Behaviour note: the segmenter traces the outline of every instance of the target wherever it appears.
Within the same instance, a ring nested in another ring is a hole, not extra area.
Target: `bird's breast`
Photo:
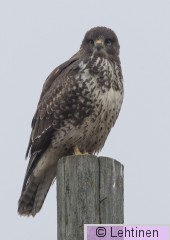
[[[91,92],[95,91],[97,89],[103,93],[104,93],[110,90],[110,88],[113,88],[114,80],[114,68],[113,63],[108,60],[107,59],[98,57],[99,58],[92,59],[88,61],[90,62],[80,62],[79,67],[79,71],[76,77],[78,81],[78,84],[80,88],[83,86],[89,90]]]
[[[119,109],[122,102],[122,89],[114,89],[115,83],[118,85],[118,82],[121,81],[119,74],[117,70],[118,68],[113,63],[108,60],[107,59],[98,57],[98,58],[90,62],[80,62],[79,67],[80,69],[76,77],[77,83],[81,93],[83,97],[84,96],[88,99],[90,99],[93,104],[94,108],[97,112],[102,110],[103,108],[103,112],[107,112],[110,113],[114,111],[115,111],[115,107]]]
[[[121,107],[122,99],[122,94],[120,90],[114,90],[114,83],[116,76],[113,64],[108,61],[109,60],[98,58],[93,64],[85,63],[81,62],[79,66],[80,70],[77,76],[77,81],[78,85],[82,90],[82,95],[90,99],[93,107],[93,110],[89,117],[84,120],[83,126],[85,130],[84,133],[84,140],[86,140],[92,148],[88,151],[98,151],[103,145],[113,125],[116,120]]]

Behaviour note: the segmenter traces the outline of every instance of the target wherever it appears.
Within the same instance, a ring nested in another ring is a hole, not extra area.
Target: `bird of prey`
[[[114,125],[119,114],[123,99],[123,80],[119,55],[119,44],[117,36],[111,29],[104,27],[95,27],[86,32],[79,51],[68,60],[53,70],[44,83],[38,106],[32,121],[32,130],[26,155],[29,159],[22,190],[18,205],[18,214],[28,216],[35,216],[40,210],[50,187],[56,175],[56,170],[57,162],[61,157],[74,154],[76,155],[88,153],[93,154],[98,153],[102,148],[111,129]]]

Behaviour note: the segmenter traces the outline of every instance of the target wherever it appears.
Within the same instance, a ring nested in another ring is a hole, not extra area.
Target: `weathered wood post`
[[[124,201],[124,188],[123,184],[124,176],[123,165],[117,161],[106,157],[98,157],[91,155],[83,155],[81,156],[71,156],[65,157],[59,160],[57,170],[57,223],[58,225],[57,230],[58,240],[83,240],[83,230],[84,224],[100,223],[107,224],[124,224],[124,209],[123,205]]]

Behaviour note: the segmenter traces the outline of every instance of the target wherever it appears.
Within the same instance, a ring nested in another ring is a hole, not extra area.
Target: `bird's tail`
[[[42,180],[37,180],[34,176],[30,176],[30,178],[27,185],[26,184],[26,188],[22,191],[21,196],[18,203],[18,212],[20,215],[29,216],[35,216],[40,210],[43,204],[50,187],[55,176],[55,171],[54,174],[48,174],[43,178],[40,179]]]

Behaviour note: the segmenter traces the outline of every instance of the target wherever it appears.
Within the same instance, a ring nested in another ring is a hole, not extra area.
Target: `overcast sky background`
[[[1,109],[0,147],[1,157],[0,180],[0,239],[14,240],[47,239],[56,239],[56,202],[55,183],[51,189],[40,213],[34,218],[19,217],[17,213],[17,203],[20,193],[27,164],[24,158],[31,130],[30,124],[38,102],[44,80],[54,68],[72,56],[78,50],[86,31],[95,26],[106,26],[112,28],[118,36],[121,48],[121,59],[124,78],[125,96],[120,116],[103,149],[99,155],[112,157],[124,164],[125,170],[125,224],[170,224],[170,106],[170,0],[143,0],[139,1],[133,0],[124,1],[106,0],[87,0],[83,1],[77,0],[68,1],[62,0],[41,1],[1,0],[0,5],[0,76],[1,90],[0,99]]]

